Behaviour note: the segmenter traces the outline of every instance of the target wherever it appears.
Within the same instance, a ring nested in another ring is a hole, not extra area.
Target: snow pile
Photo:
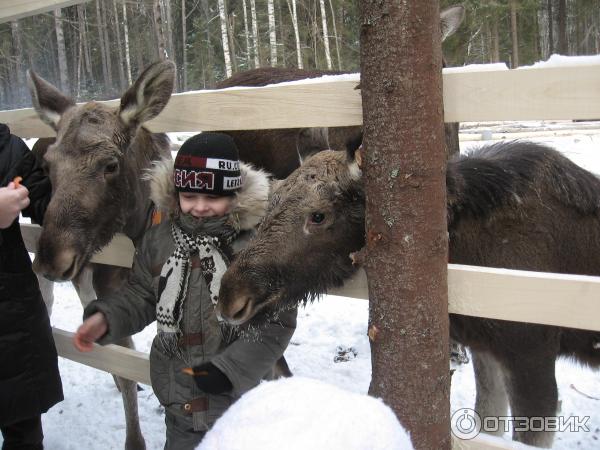
[[[205,437],[198,450],[346,450],[404,450],[413,449],[409,437],[390,408],[379,399],[346,391],[318,380],[296,376],[286,379],[263,383],[240,398],[215,424]]]
[[[596,65],[600,64],[600,55],[564,56],[566,55],[553,54],[545,61],[537,62],[530,66],[523,66],[518,69],[542,68],[553,67],[570,67],[575,66]]]

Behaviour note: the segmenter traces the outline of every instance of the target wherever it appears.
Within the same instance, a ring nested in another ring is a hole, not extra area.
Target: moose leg
[[[139,422],[138,407],[137,382],[116,376],[114,376],[115,381],[121,393],[123,401],[126,425],[126,435],[125,450],[146,450],[145,441],[142,434]],[[118,345],[134,349],[134,344],[131,336],[117,342]]]
[[[53,292],[54,282],[49,280],[42,276],[36,274],[37,276],[39,286],[42,296],[44,302],[46,306],[48,314],[48,317],[51,317],[54,300],[54,296]]]
[[[540,417],[542,422],[544,417],[552,417],[556,415],[558,407],[558,391],[555,376],[555,364],[556,354],[548,354],[541,351],[537,354],[520,355],[507,363],[505,375],[505,383],[513,417]],[[514,421],[513,439],[529,445],[548,448],[552,446],[554,433],[550,431],[517,431],[519,426],[523,427],[523,423]],[[529,425],[533,427],[540,427],[543,423],[530,421]]]
[[[145,441],[142,434],[139,422],[137,395],[137,383],[134,381],[115,376],[113,377],[118,388],[122,395],[125,415],[126,427],[126,435],[125,450],[146,450]],[[85,286],[80,285],[81,293],[88,293],[85,297],[89,297],[90,290],[92,293],[92,298],[87,301],[87,303],[95,298],[97,293],[99,297],[104,297],[117,289],[122,285],[128,274],[128,270],[104,265],[93,265],[93,277],[88,275],[83,275],[86,269],[82,273]],[[116,342],[116,344],[132,349],[136,348],[131,337],[128,337]],[[93,280],[93,288],[88,285]],[[84,301],[80,294],[83,303]]]
[[[276,361],[273,372],[274,374],[274,379],[285,378],[290,377],[293,375],[290,369],[284,356],[282,356]]]
[[[476,394],[475,409],[482,419],[489,417],[502,417],[507,415],[508,409],[508,401],[502,374],[504,370],[501,365],[495,357],[488,352],[471,351],[476,387]],[[504,431],[499,428],[494,434],[498,435],[502,435]]]

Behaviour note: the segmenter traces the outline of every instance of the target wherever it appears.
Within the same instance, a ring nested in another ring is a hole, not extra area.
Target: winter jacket
[[[184,355],[182,359],[168,356],[155,336],[150,353],[150,366],[152,387],[160,403],[171,413],[178,416],[191,417],[195,432],[207,430],[235,399],[270,375],[274,363],[281,357],[289,342],[296,326],[296,309],[279,314],[278,318],[265,322],[258,332],[239,336],[225,324],[218,322],[205,280],[201,272],[198,255],[191,254],[192,269],[180,324],[182,336],[179,342]],[[112,343],[121,338],[138,332],[156,319],[156,307],[161,269],[176,247],[171,233],[171,221],[178,206],[178,199],[173,186],[172,163],[164,162],[157,165],[151,175],[151,188],[153,200],[166,219],[146,232],[136,250],[130,279],[124,288],[113,297],[94,301],[85,310],[84,319],[98,311],[103,312],[108,322],[108,332],[99,340],[100,344]],[[265,173],[241,164],[243,187],[236,195],[231,215],[239,224],[241,234],[233,244],[236,248],[259,222],[266,210],[269,187],[269,182]],[[233,386],[232,391],[218,395],[206,394],[197,387],[192,376],[182,372],[185,367],[193,367],[209,361],[218,367],[229,379]]]
[[[37,279],[32,270],[29,255],[23,242],[18,221],[16,219],[9,228],[0,229],[0,427],[39,415],[64,398],[58,368],[57,355],[46,309],[39,290]],[[6,125],[0,123],[0,187],[5,187],[17,176],[23,177],[22,184],[29,189],[30,206],[21,212],[40,224],[51,193],[50,183],[33,155],[22,140],[12,135]]]

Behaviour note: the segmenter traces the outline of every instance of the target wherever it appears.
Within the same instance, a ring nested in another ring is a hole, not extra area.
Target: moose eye
[[[322,213],[316,212],[311,214],[311,222],[315,224],[321,224],[325,219],[325,215]]]
[[[117,162],[111,162],[106,165],[104,170],[105,174],[113,174],[118,171],[119,166]]]

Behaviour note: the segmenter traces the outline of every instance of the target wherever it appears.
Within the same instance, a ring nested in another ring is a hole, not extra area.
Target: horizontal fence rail
[[[308,82],[292,82],[274,86],[199,91],[174,94],[163,112],[148,124],[150,130],[174,132],[307,127],[360,125],[362,121],[362,107],[357,74],[326,77]],[[508,70],[452,72],[443,73],[445,122],[504,120],[600,119],[600,64]],[[32,108],[0,112],[0,122],[8,124],[13,133],[25,138],[54,136],[54,131],[40,120]],[[106,102],[117,107],[117,99]]]
[[[87,2],[88,0],[0,0],[0,23],[11,21],[37,14],[48,12],[53,10],[70,6]]]
[[[457,314],[495,319],[525,322],[600,331],[600,288],[600,277],[546,273],[448,264],[448,286],[449,312]],[[110,244],[92,258],[92,262],[115,265],[125,267],[131,267],[134,249],[130,240],[122,235],[117,235]],[[345,283],[342,288],[329,290],[328,294],[368,300],[368,288],[366,275],[363,270],[359,270],[356,275]],[[22,224],[21,228],[28,251],[35,252],[35,243],[41,229],[36,225]]]

